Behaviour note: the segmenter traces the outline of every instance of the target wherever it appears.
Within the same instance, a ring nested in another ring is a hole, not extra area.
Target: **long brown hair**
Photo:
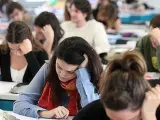
[[[111,4],[109,4],[105,6],[101,7],[98,13],[99,14],[105,18],[105,21],[102,21],[106,23],[106,28],[113,27],[115,27],[115,23],[118,17],[118,11],[116,6],[110,3]]]
[[[150,89],[150,85],[149,84],[144,78],[144,74],[146,73],[147,69],[146,63],[145,62],[143,58],[138,51],[128,51],[122,55],[115,58],[109,62],[107,67],[100,82],[100,86],[101,100],[105,108],[109,108],[109,109],[117,111],[122,110],[128,109],[132,111],[138,110],[141,106],[142,106],[145,95],[145,91],[146,92]]]
[[[100,59],[98,55],[94,49],[90,46],[88,42],[86,42],[83,38],[79,37],[70,37],[68,38],[67,38],[59,44],[59,45],[56,49],[55,53],[50,62],[50,70],[48,75],[46,79],[47,79],[47,83],[48,81],[51,86],[52,90],[52,95],[51,97],[53,101],[59,103],[63,98],[66,93],[64,89],[61,87],[60,82],[60,81],[56,72],[56,59],[58,58],[64,61],[69,64],[74,65],[80,65],[85,59],[83,55],[86,54],[88,57],[89,61],[87,67],[87,69],[90,75],[92,84],[95,86],[95,92],[98,92],[99,88],[99,82],[101,74],[103,69],[102,68]]]
[[[70,13],[69,13],[68,9],[67,4],[69,4],[73,1],[71,0],[66,0],[65,4],[64,13],[64,17],[65,21],[70,21],[71,19]],[[70,6],[69,5],[69,7],[70,7]]]
[[[10,23],[7,30],[6,39],[6,43],[5,43],[2,45],[1,45],[0,49],[4,51],[8,51],[9,48],[7,42],[18,44],[18,43],[22,43],[24,39],[28,39],[27,38],[31,41],[32,45],[33,51],[37,51],[42,50],[44,49],[35,41],[30,28],[25,22],[21,21],[15,21],[11,23]]]

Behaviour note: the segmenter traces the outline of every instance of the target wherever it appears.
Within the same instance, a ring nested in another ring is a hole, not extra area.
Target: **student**
[[[64,15],[64,20],[66,21],[70,21],[71,20],[70,13],[70,5],[72,1],[73,0],[66,0],[65,4]]]
[[[68,37],[74,36],[78,36],[84,38],[96,51],[99,55],[105,54],[110,50],[110,46],[108,41],[106,32],[105,31],[104,26],[100,23],[92,19],[92,13],[91,6],[88,0],[73,0],[71,3],[70,9],[71,21],[66,21],[61,24],[62,27],[65,32],[64,36],[63,36],[62,40]]]
[[[153,9],[153,7],[151,7],[146,3],[142,1],[144,0],[124,0],[120,6],[119,6],[122,12],[124,11],[131,12],[136,12],[141,13],[146,11],[147,10]]]
[[[34,24],[34,28],[36,35],[35,34],[36,40],[38,40],[40,42],[44,49],[48,54],[50,57],[54,51],[55,47],[58,45],[59,41],[62,37],[64,33],[64,32],[61,27],[60,28],[59,22],[55,15],[53,13],[47,12],[42,12],[41,14],[36,17]]]
[[[33,28],[34,18],[34,17],[26,12],[22,5],[17,2],[11,2],[7,5],[6,9],[6,13],[9,19],[13,21],[23,21],[28,24],[31,28]]]
[[[100,100],[95,101],[89,104],[82,109],[81,110],[73,120],[160,120],[160,110],[158,107],[160,104],[160,87],[158,84],[155,88],[151,88],[148,82],[144,79],[144,75],[146,72],[147,68],[142,56],[136,51],[129,51],[120,56],[119,56],[108,63],[108,65],[102,76],[102,78],[100,82],[100,92],[101,96]]]
[[[98,4],[96,8],[96,9],[93,10],[93,15],[96,20],[96,18],[98,13],[101,8],[110,4],[111,4],[117,7],[117,5],[116,1],[110,0],[98,0]]]
[[[13,81],[19,83],[30,83],[30,82],[34,76],[38,71],[40,68],[48,58],[47,53],[41,48],[36,44],[33,38],[32,33],[28,25],[25,23],[21,21],[15,21],[11,23],[10,24],[7,31],[6,39],[7,43],[3,45],[0,46],[0,65],[2,81]]]
[[[78,37],[70,37],[61,42],[56,49],[55,53],[50,62],[45,64],[40,70],[34,78],[26,90],[20,95],[18,99],[14,104],[13,112],[27,116],[37,118],[41,117],[46,118],[67,118],[69,114],[71,116],[75,116],[80,109],[89,103],[99,98],[98,89],[100,76],[102,72],[102,68],[100,60],[97,54],[93,48],[82,38]]]
[[[137,42],[136,47],[139,49],[143,56],[147,64],[148,72],[160,72],[160,41],[159,43],[160,35],[160,15],[155,16],[151,21],[150,24],[150,30],[149,34],[145,36],[140,40]]]
[[[104,24],[104,25],[106,29],[107,30],[111,29],[117,31],[121,30],[120,29],[121,20],[120,19],[118,16],[118,11],[116,7],[115,6],[115,5],[110,4],[108,5],[107,5],[103,7],[99,10],[97,15],[96,20]]]

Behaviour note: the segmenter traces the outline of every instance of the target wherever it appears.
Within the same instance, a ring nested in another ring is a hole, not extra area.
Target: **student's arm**
[[[94,37],[94,48],[98,54],[105,53],[109,52],[110,48],[110,45],[108,39],[107,34],[104,27],[101,23],[97,23],[96,28],[94,29],[96,29]]]
[[[34,76],[45,62],[45,60],[48,60],[48,56],[46,52],[42,51],[39,51],[37,54],[37,57],[35,54],[37,53],[35,53],[32,51],[28,52],[30,53],[25,54],[25,57],[28,63],[28,67],[30,70],[33,76]]]
[[[95,89],[94,85],[90,82],[90,78],[91,79],[89,74],[86,68],[81,68],[77,70],[76,71],[77,79],[76,86],[80,95],[81,99],[81,106],[83,107],[89,103],[95,100],[99,99],[99,94],[97,93],[95,93]]]
[[[40,117],[38,113],[39,110],[45,110],[42,108],[37,106],[38,101],[41,95],[41,93],[43,89],[45,84],[45,80],[48,69],[48,64],[44,64],[42,67],[33,79],[26,89],[23,93],[19,95],[19,97],[14,104],[13,109],[14,112],[18,114],[30,117],[38,118]]]

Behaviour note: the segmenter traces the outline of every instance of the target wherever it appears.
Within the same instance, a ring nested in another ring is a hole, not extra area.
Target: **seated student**
[[[6,9],[6,13],[9,19],[13,21],[23,21],[28,24],[31,28],[33,28],[34,18],[34,17],[26,12],[25,11],[25,10],[22,5],[17,2],[11,2],[7,5]]]
[[[47,52],[50,57],[54,51],[55,47],[58,45],[59,41],[62,37],[64,33],[64,32],[61,27],[60,28],[59,22],[55,15],[53,13],[47,12],[43,12],[37,16],[34,23],[34,28],[36,35],[35,34],[36,40],[38,40],[40,42],[46,52]]]
[[[144,60],[140,54],[136,51],[129,51],[125,53],[124,54],[124,55],[118,57],[109,62],[100,82],[100,92],[101,96],[100,100],[95,101],[89,104],[82,109],[81,109],[77,115],[73,120],[160,120],[160,110],[158,107],[160,104],[160,87],[158,84],[155,88],[151,88],[148,82],[144,79],[144,75],[146,72],[147,68]]]
[[[79,110],[86,105],[91,102],[95,100],[99,99],[98,89],[98,85],[100,77],[102,72],[102,68],[101,63],[99,57],[95,51],[83,38],[77,37],[70,37],[61,42],[57,48],[56,47],[55,53],[50,62],[45,64],[40,70],[34,78],[26,90],[22,93],[14,104],[13,111],[16,113],[27,116],[37,118],[41,117],[46,118],[67,118],[69,114],[71,116],[76,115]]]
[[[65,33],[62,39],[62,40],[68,37],[74,36],[78,36],[84,38],[96,51],[100,56],[103,54],[105,54],[110,50],[110,46],[108,41],[106,32],[103,25],[99,22],[95,21],[96,20],[91,19],[92,13],[91,6],[88,0],[73,0],[71,3],[70,9],[71,21],[66,21],[61,24],[62,28],[63,29]]]
[[[117,7],[117,5],[116,1],[110,0],[98,0],[98,4],[96,8],[96,9],[93,10],[93,14],[94,18],[96,18],[98,13],[101,8],[110,4],[111,4]]]
[[[159,30],[160,24],[160,15],[155,16],[151,21],[150,24],[150,33],[142,38],[142,39],[137,42],[136,47],[139,49],[143,56],[147,64],[148,71],[151,72],[160,72],[160,41],[159,43],[160,35],[160,28]]]
[[[112,29],[116,31],[119,31],[120,29],[121,20],[120,19],[118,16],[118,11],[116,7],[114,5],[110,4],[108,5],[107,5],[103,7],[99,10],[97,15],[96,20],[104,24],[104,25],[106,29],[107,30]]]
[[[71,20],[70,11],[70,5],[72,1],[73,0],[66,0],[65,4],[64,13],[64,20],[66,21],[70,21]]]
[[[13,81],[19,83],[29,83],[38,71],[40,68],[48,58],[48,56],[46,52],[36,44],[33,38],[32,33],[28,25],[25,23],[21,21],[15,21],[11,23],[10,24],[7,31],[6,39],[7,43],[3,45],[0,46],[0,67],[2,79],[4,81]]]
[[[124,11],[131,12],[136,12],[140,13],[145,12],[143,11],[150,9],[154,9],[151,7],[146,3],[141,0],[124,0],[120,6],[119,6],[121,11],[124,12],[122,11],[126,12]]]

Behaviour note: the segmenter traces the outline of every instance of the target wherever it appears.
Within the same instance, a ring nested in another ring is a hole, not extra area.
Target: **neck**
[[[84,27],[87,22],[88,21],[84,20],[79,22],[76,24],[77,29],[78,28]]]

